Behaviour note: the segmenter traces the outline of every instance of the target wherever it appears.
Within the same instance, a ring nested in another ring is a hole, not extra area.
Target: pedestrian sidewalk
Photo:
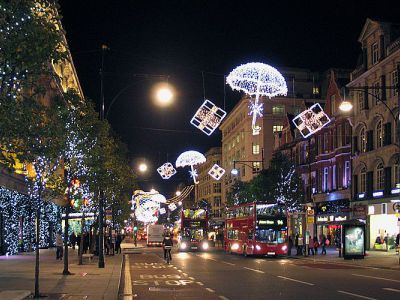
[[[321,262],[337,263],[344,264],[352,264],[365,267],[370,267],[396,270],[400,271],[400,258],[393,249],[389,252],[383,251],[367,251],[367,255],[362,259],[344,259],[343,257],[339,257],[339,251],[335,248],[327,248],[327,254],[322,256],[320,247],[318,254],[313,256],[311,255],[306,257],[302,256],[292,256],[295,258],[310,260]]]
[[[39,286],[40,294],[47,296],[46,299],[117,299],[119,287],[122,264],[122,254],[117,254],[114,256],[105,256],[105,268],[98,268],[98,258],[94,257],[91,261],[84,257],[83,265],[78,265],[78,259],[77,250],[69,249],[69,271],[74,275],[62,275],[63,269],[63,260],[56,260],[55,248],[40,250],[40,267]],[[12,256],[0,256],[0,300],[23,299],[30,294],[32,298],[34,291],[34,278],[35,256],[34,252],[25,254]]]

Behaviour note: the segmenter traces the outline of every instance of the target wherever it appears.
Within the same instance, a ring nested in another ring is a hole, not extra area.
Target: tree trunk
[[[39,253],[40,233],[40,206],[39,204],[36,213],[36,238],[35,245],[36,243],[35,256],[35,291],[34,295],[35,299],[40,297],[39,288]],[[41,201],[39,196],[39,203]]]
[[[68,244],[69,226],[69,209],[70,211],[69,202],[69,191],[68,194],[68,203],[66,209],[65,225],[64,240],[64,266],[63,275],[71,275],[71,273],[69,271],[68,251]]]
[[[83,263],[83,255],[84,237],[84,230],[85,218],[84,213],[82,213],[81,226],[81,236],[79,248],[80,249],[79,254],[79,261],[78,265],[82,265]]]

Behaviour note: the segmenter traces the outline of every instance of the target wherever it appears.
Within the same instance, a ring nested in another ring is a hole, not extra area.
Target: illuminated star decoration
[[[259,98],[262,96],[266,96],[270,98],[279,95],[286,95],[288,90],[285,80],[279,71],[269,65],[261,63],[246,63],[248,64],[241,65],[236,68],[227,76],[226,80],[233,90],[237,90],[242,91],[249,95],[254,97],[249,106],[250,110],[249,115],[253,115],[252,124],[253,135],[258,135],[262,127],[256,125],[256,118],[262,116],[262,111],[263,102],[259,103]]]
[[[170,162],[167,162],[165,163],[157,169],[157,171],[163,179],[168,179],[174,175],[176,174],[176,170]]]
[[[222,179],[220,178],[225,174],[225,170],[221,167],[216,164],[214,164],[212,168],[209,170],[208,174],[213,178],[216,180]]]
[[[325,113],[319,103],[316,103],[309,108],[298,115],[292,120],[294,124],[298,129],[302,135],[306,138],[320,130],[330,122],[329,117]]]
[[[187,151],[180,154],[176,161],[176,167],[183,167],[188,166],[192,167],[190,173],[193,178],[195,184],[198,184],[197,177],[198,175],[193,166],[199,164],[203,163],[207,160],[206,159],[204,155],[197,151]]]
[[[219,125],[224,117],[226,116],[226,112],[217,106],[209,100],[205,100],[191,120],[190,123],[196,127],[209,136],[212,134]]]

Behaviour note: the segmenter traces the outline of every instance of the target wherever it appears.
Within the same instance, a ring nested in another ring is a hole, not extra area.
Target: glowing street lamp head
[[[167,105],[171,103],[172,102],[173,94],[171,90],[169,88],[165,87],[164,88],[160,88],[157,92],[157,99],[159,103],[163,105]]]
[[[231,174],[235,176],[237,176],[239,173],[238,169],[235,168],[231,170]]]
[[[177,190],[179,191],[176,191],[175,195],[176,193],[176,196],[180,196],[181,195],[181,191]]]
[[[344,102],[343,100],[339,107],[340,110],[344,112],[348,112],[352,110],[353,106],[351,102],[345,100]]]
[[[139,164],[139,168],[138,166],[139,171],[143,173],[147,171],[148,167],[145,163],[143,163]]]

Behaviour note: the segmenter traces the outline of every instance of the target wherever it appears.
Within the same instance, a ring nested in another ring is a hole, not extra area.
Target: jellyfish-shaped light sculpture
[[[188,166],[192,167],[190,173],[193,179],[195,184],[196,184],[200,183],[196,179],[198,175],[196,169],[195,171],[194,166],[200,164],[205,163],[206,159],[204,155],[197,151],[186,151],[179,155],[179,156],[176,161],[176,167],[183,167]]]
[[[259,98],[262,96],[266,96],[270,98],[279,95],[286,95],[288,90],[285,80],[279,71],[271,66],[263,63],[247,63],[237,67],[227,76],[226,80],[232,89],[242,91],[254,98],[250,103],[249,107],[250,109],[249,115],[252,115],[252,125],[253,135],[258,135],[261,129],[261,127],[255,124],[257,117],[262,117],[263,109],[263,102],[259,103]]]

